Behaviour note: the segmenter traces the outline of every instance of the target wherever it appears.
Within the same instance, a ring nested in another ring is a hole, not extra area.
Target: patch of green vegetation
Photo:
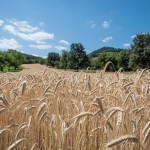
[[[42,57],[30,55],[28,54],[22,53],[22,54],[25,58],[23,62],[23,64],[31,64],[38,63],[42,64],[42,65],[46,63],[46,59],[42,58]]]
[[[15,69],[15,67],[13,66],[7,67],[9,66],[5,66],[3,72],[19,72],[23,70],[23,68],[24,67],[20,66],[19,67]]]

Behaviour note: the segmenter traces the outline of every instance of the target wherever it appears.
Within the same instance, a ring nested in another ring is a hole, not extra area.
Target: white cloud
[[[18,49],[22,47],[23,46],[19,44],[15,39],[11,38],[12,39],[8,39],[4,38],[6,39],[0,39],[0,48],[3,49]]]
[[[44,45],[29,45],[29,47],[39,49],[45,50],[46,49],[51,49],[53,47],[50,45],[46,45],[42,44]]]
[[[39,32],[38,27],[34,27],[29,25],[27,21],[16,21],[8,20],[10,24],[9,25],[5,25],[4,28],[5,30],[14,35],[22,39],[35,42],[38,44],[45,44],[45,40],[49,40],[54,38],[54,34],[49,33],[44,31],[40,31]]]
[[[91,20],[86,23],[90,24],[95,23],[93,22],[95,21]]]
[[[44,56],[42,57],[46,59],[47,57],[48,56]]]
[[[39,26],[44,26],[45,24],[43,22],[39,22]]]
[[[0,26],[2,26],[4,22],[3,20],[0,20]]]
[[[93,24],[90,25],[92,26],[90,26],[92,29],[96,27],[97,26],[94,22]]]
[[[40,45],[29,45],[29,47],[37,49],[45,50],[48,49],[53,49],[51,48],[58,50],[66,50],[67,48],[68,47],[60,46],[54,46],[46,44],[40,44],[42,45],[38,44]]]
[[[122,45],[125,47],[130,47],[132,45],[130,43],[126,43]]]
[[[21,21],[13,20],[9,20],[9,22],[15,26],[19,31],[26,33],[31,33],[38,30],[38,29],[37,25],[36,27],[34,27],[30,25],[29,25],[27,21]]]
[[[131,36],[131,38],[133,39],[137,36],[135,35]]]
[[[68,47],[59,46],[55,46],[53,47],[57,50],[66,50],[67,48]]]
[[[102,42],[107,43],[112,40],[113,40],[112,36],[107,36],[109,37],[105,37],[102,41]]]
[[[111,21],[104,21],[102,24],[103,28],[108,28],[110,25]]]
[[[68,41],[64,40],[61,40],[58,42],[66,45],[70,45]]]
[[[17,35],[17,31],[18,32],[15,28],[14,26],[10,25],[5,25],[4,28],[6,30],[12,34]]]
[[[27,33],[20,32],[17,30],[16,29],[14,26],[10,25],[5,25],[4,28],[6,30],[10,33],[19,37],[22,39],[32,41],[39,43],[43,43],[45,39],[46,40],[55,38],[54,37],[54,34],[51,34],[43,31],[39,31],[34,33],[27,34]]]
[[[93,21],[88,21],[88,25],[89,24],[91,29],[95,28],[97,26],[95,22]]]
[[[48,44],[44,41],[36,41],[36,44]]]
[[[33,56],[39,57],[39,55],[35,54],[30,54]]]
[[[38,43],[40,42],[40,43],[44,41],[44,40],[53,39],[54,38],[54,34],[52,34],[42,31],[37,32],[31,34],[19,33],[16,35],[25,40],[34,41]]]

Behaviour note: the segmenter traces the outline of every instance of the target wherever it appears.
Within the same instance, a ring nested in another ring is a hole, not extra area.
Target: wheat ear
[[[21,139],[20,139],[16,141],[11,145],[9,146],[7,150],[12,150],[16,148],[22,141],[26,140],[27,139],[23,138]]]
[[[134,135],[126,135],[122,136],[106,144],[108,145],[105,145],[109,148],[120,144],[124,142],[131,142],[138,143],[138,138]]]
[[[145,143],[150,135],[150,128],[149,128],[146,133],[144,138],[143,143]]]
[[[104,113],[104,109],[102,103],[102,99],[105,97],[97,97],[96,96],[95,101],[97,101],[98,104],[102,113]]]

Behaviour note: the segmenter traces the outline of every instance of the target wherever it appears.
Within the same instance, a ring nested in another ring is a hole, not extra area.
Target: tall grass
[[[0,74],[0,150],[14,149],[35,150],[85,150],[126,149],[134,149],[138,150],[145,149],[150,149],[150,72],[146,70],[142,70],[132,74],[133,75],[127,75],[119,71],[111,74],[103,72],[93,74],[80,72],[81,73],[76,73],[45,69],[42,73],[29,74],[7,73]]]

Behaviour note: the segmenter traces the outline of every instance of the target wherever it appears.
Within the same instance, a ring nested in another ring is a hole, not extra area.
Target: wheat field
[[[73,72],[67,72],[60,70],[52,70],[46,69],[41,72],[32,74],[0,73],[0,150],[70,150],[146,150],[150,149],[150,72],[147,70],[140,70],[129,75],[120,71],[113,73],[106,73],[105,70],[97,73],[91,73],[81,72],[77,73]]]

